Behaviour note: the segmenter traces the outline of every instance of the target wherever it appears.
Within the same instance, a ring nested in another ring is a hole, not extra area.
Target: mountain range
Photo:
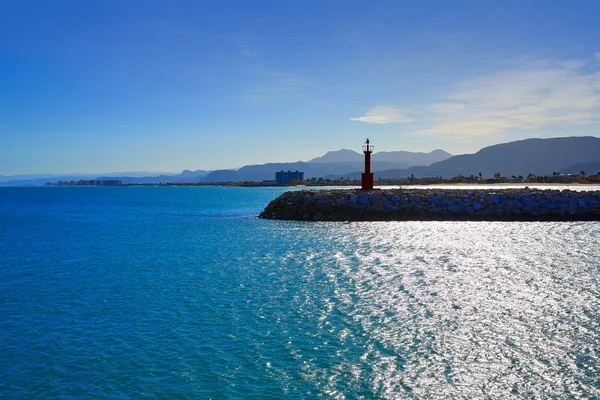
[[[184,170],[181,174],[160,173],[160,175],[154,175],[157,173],[147,172],[121,172],[98,174],[36,174],[16,175],[10,176],[0,175],[0,186],[13,186],[30,185],[34,186],[43,185],[48,182],[68,181],[89,180],[120,180],[125,184],[148,184],[169,183],[182,183],[191,182],[192,179],[207,175],[210,171],[199,170],[195,171]]]
[[[464,176],[477,175],[481,173],[483,177],[492,177],[496,172],[504,176],[521,175],[550,175],[554,172],[577,174],[582,170],[588,173],[596,173],[600,168],[600,137],[569,137],[542,139],[535,138],[522,140],[486,147],[474,154],[458,155],[425,167],[413,167],[405,169],[376,170],[376,178],[400,178],[412,176],[417,177],[438,177],[449,178],[460,175]],[[359,177],[360,173],[354,172],[350,177]]]
[[[468,176],[481,174],[486,178],[498,173],[505,176],[520,175],[549,175],[555,172],[577,174],[582,170],[589,174],[594,174],[600,170],[600,137],[570,137],[543,139],[528,139],[499,144],[483,148],[476,153],[453,156],[443,150],[434,150],[428,153],[400,151],[383,151],[373,153],[371,167],[377,178],[434,177],[448,178],[459,175]],[[142,173],[129,174],[121,176],[117,173],[92,175],[77,174],[65,175],[50,175],[0,176],[0,185],[42,185],[49,181],[89,179],[120,179],[125,184],[134,184],[228,182],[273,180],[277,171],[298,170],[304,172],[305,178],[318,177],[334,179],[345,177],[353,179],[359,178],[364,166],[364,155],[349,149],[343,149],[336,151],[331,151],[319,157],[306,161],[249,165],[236,169],[208,171],[202,170],[193,171],[185,170],[179,174],[163,174],[156,176],[146,176]]]
[[[305,178],[335,175],[336,179],[354,171],[358,171],[364,169],[364,155],[348,149],[343,149],[336,151],[331,151],[322,156],[306,162],[301,161],[290,163],[274,163],[245,166],[237,170],[220,170],[214,171],[203,177],[196,178],[195,182],[259,181],[268,180],[273,180],[277,171],[298,170],[304,172]],[[371,166],[373,170],[383,170],[409,168],[413,166],[426,166],[434,162],[449,159],[452,155],[442,150],[435,150],[429,153],[421,153],[402,151],[373,153]]]

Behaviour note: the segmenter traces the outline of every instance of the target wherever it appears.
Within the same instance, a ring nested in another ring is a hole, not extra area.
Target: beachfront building
[[[84,180],[82,179],[78,181],[69,181],[49,182],[45,184],[48,186],[120,186],[123,184],[121,180],[108,180],[104,179],[98,180]]]
[[[304,180],[304,172],[300,172],[297,170],[293,172],[291,171],[284,172],[283,170],[279,172],[276,172],[276,176],[275,178],[276,184],[281,185],[291,184],[293,180],[294,181],[300,181]]]

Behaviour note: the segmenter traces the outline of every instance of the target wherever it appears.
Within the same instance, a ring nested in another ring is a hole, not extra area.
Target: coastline
[[[584,191],[522,188],[474,188],[470,189],[438,188],[401,188],[366,191],[356,189],[287,191],[271,202],[258,217],[264,219],[310,221],[413,221],[417,220],[452,221],[600,221],[600,191]]]

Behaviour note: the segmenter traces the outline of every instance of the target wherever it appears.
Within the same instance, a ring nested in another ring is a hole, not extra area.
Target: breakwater
[[[545,190],[524,188],[514,189],[392,189],[367,191],[359,190],[325,190],[291,191],[286,192],[271,202],[258,217],[267,219],[315,221],[365,221],[440,220],[519,221],[600,221],[600,191]]]

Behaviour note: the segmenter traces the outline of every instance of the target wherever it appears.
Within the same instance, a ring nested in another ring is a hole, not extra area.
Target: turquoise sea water
[[[404,222],[311,223],[258,220],[254,217],[284,189],[272,188],[134,187],[112,188],[0,188],[0,398],[169,398],[178,399],[377,398],[599,398],[600,390],[600,223]]]

